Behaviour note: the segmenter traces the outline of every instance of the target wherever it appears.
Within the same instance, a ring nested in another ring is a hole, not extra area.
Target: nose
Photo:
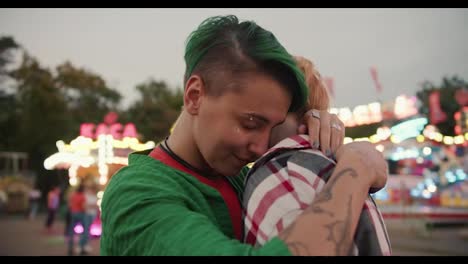
[[[263,155],[268,149],[270,135],[269,131],[265,133],[260,133],[257,135],[251,138],[250,143],[249,141],[248,149],[252,156],[254,156],[254,159],[256,159]]]

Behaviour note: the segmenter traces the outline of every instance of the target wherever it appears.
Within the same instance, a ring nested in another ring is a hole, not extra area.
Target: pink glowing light
[[[74,228],[74,232],[78,234],[79,234],[83,233],[84,229],[82,225],[81,224],[77,224]]]

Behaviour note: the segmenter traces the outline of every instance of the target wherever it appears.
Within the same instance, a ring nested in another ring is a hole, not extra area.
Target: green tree
[[[0,37],[0,109],[3,109],[0,112],[0,150],[9,150],[13,149],[13,145],[17,129],[17,123],[16,102],[14,93],[9,92],[10,80],[8,69],[9,65],[14,62],[14,51],[18,50],[20,47],[12,37]]]
[[[102,122],[104,116],[110,111],[116,111],[121,98],[121,94],[108,86],[102,77],[90,71],[76,67],[69,62],[65,62],[57,67],[57,75],[54,79],[54,83],[61,91],[67,104],[70,116],[73,121],[71,125],[75,128],[73,132],[75,136],[79,134],[79,125],[86,122],[95,123]]]
[[[346,127],[345,131],[345,135],[346,137],[357,138],[369,137],[375,134],[378,128],[382,126],[384,122],[378,122],[376,123],[369,124],[365,125],[361,125],[352,127]]]
[[[53,77],[51,73],[48,69],[41,67],[39,63],[36,59],[25,53],[20,67],[11,73],[17,82],[16,105],[18,128],[16,147],[18,150],[36,153],[40,155],[51,154],[55,151],[55,142],[63,136],[67,123],[67,110],[65,102],[60,92],[54,85]]]
[[[170,89],[164,81],[156,81],[151,79],[146,82],[138,85],[137,84],[136,89],[139,93],[141,98],[130,106],[127,111],[123,114],[124,119],[135,124],[138,129],[139,133],[143,136],[144,140],[153,140],[157,142],[163,139],[168,135],[169,131],[179,114],[183,103],[183,93],[181,89]]]
[[[451,136],[455,135],[454,129],[455,123],[454,117],[454,113],[460,110],[460,106],[455,98],[455,92],[460,89],[466,89],[468,86],[466,81],[457,76],[451,77],[444,77],[441,84],[437,85],[433,83],[428,81],[424,82],[422,86],[422,90],[417,92],[416,94],[421,103],[419,110],[420,113],[427,116],[429,119],[430,115],[429,102],[429,97],[432,92],[438,90],[440,93],[440,105],[443,112],[447,115],[447,119],[442,122],[437,124],[436,126],[442,134]]]
[[[37,60],[29,55],[25,52],[19,68],[12,71],[11,76],[16,80],[16,91],[15,96],[16,102],[15,109],[17,116],[16,120],[17,124],[17,130],[14,141],[13,150],[25,152],[29,153],[29,167],[38,175],[38,184],[42,190],[46,190],[52,185],[57,183],[57,178],[51,178],[57,175],[52,171],[46,171],[43,166],[45,158],[57,151],[56,146],[56,141],[63,138],[66,133],[68,126],[67,106],[61,93],[54,84],[54,79],[52,73],[48,69],[41,66]]]
[[[7,67],[10,63],[14,62],[14,51],[18,49],[20,47],[18,43],[11,37],[7,36],[3,37],[0,37],[0,74],[3,75],[7,74]]]

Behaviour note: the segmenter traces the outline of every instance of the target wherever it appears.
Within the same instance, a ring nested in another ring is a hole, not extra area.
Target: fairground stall
[[[68,170],[69,183],[71,187],[68,191],[69,192],[80,183],[86,185],[93,185],[99,190],[97,194],[99,207],[104,189],[109,180],[116,171],[122,167],[128,164],[128,156],[131,152],[154,148],[155,144],[152,140],[141,144],[139,140],[136,128],[133,123],[122,124],[117,122],[117,114],[112,112],[105,116],[104,122],[99,124],[87,123],[80,124],[80,135],[68,144],[62,140],[58,140],[56,144],[58,151],[49,157],[44,162],[44,167],[49,170],[60,169],[64,169]],[[99,216],[91,228],[90,233],[95,236],[100,234]],[[78,226],[74,229],[79,233],[82,232],[82,226]]]

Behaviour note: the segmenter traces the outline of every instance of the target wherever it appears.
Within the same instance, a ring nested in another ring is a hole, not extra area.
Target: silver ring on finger
[[[336,123],[332,123],[331,126],[333,128],[338,129],[336,130],[341,131],[342,129],[342,127],[340,125]]]
[[[320,111],[315,109],[312,109],[309,115],[312,117],[320,120]]]

